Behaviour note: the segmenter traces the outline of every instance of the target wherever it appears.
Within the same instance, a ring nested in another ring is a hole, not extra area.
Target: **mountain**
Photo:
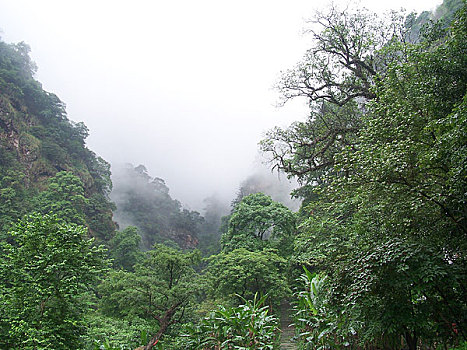
[[[192,248],[198,246],[198,236],[204,225],[204,218],[197,212],[184,209],[179,201],[171,198],[168,188],[163,179],[150,176],[145,166],[141,165],[134,167],[130,163],[120,167],[113,167],[113,174],[112,178],[114,186],[111,196],[117,207],[115,214],[115,219],[122,229],[130,225],[138,227],[142,238],[143,247],[148,250],[156,243],[167,243],[174,242],[182,248]]]
[[[70,211],[76,214],[70,221],[77,221],[88,226],[90,235],[104,242],[109,240],[115,232],[116,226],[112,219],[112,211],[114,207],[108,196],[111,190],[110,171],[109,164],[86,147],[85,140],[89,131],[83,123],[76,123],[68,119],[64,103],[55,95],[44,90],[41,85],[34,77],[36,67],[29,57],[29,48],[25,43],[10,44],[0,41],[0,232],[5,232],[17,219],[33,211],[45,212],[53,211],[60,216],[60,208],[65,220]]]

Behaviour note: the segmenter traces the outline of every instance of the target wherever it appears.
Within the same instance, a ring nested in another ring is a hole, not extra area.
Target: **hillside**
[[[112,178],[114,186],[111,196],[116,205],[115,219],[122,229],[130,225],[138,227],[141,234],[143,247],[148,250],[157,242],[174,242],[183,248],[195,248],[198,244],[198,236],[205,219],[197,212],[183,209],[181,203],[170,196],[169,189],[162,178],[152,178],[142,164],[134,168],[131,164],[121,167],[113,167],[113,174]]]
[[[71,221],[86,224],[91,235],[103,241],[110,239],[116,229],[112,217],[113,206],[108,198],[111,188],[110,165],[86,147],[85,140],[88,135],[88,130],[84,124],[70,121],[67,116],[64,103],[55,95],[43,90],[41,84],[33,78],[36,68],[29,56],[29,48],[25,43],[11,44],[0,42],[0,230],[4,233],[14,221],[33,210],[43,212],[50,211],[60,205],[63,213],[73,211],[76,215]],[[59,173],[63,175],[54,178]],[[67,199],[62,195],[67,193]]]

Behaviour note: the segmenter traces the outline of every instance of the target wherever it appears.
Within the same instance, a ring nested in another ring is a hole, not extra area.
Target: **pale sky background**
[[[307,113],[305,101],[296,101],[281,108],[274,107],[279,97],[272,87],[282,71],[292,67],[309,46],[310,38],[302,35],[305,19],[311,18],[315,10],[328,5],[327,1],[283,0],[176,0],[154,1],[136,0],[129,1],[87,0],[0,0],[0,22],[1,36],[6,43],[24,41],[31,46],[31,55],[39,68],[36,76],[46,90],[54,93],[66,104],[69,118],[74,121],[83,121],[90,130],[87,146],[109,162],[127,162],[146,165],[151,175],[165,179],[172,196],[192,208],[201,210],[203,198],[216,193],[232,200],[241,181],[254,171],[258,156],[258,143],[267,130],[277,125],[285,126],[296,120],[304,119]],[[434,9],[442,0],[394,0],[387,2],[364,0],[359,4],[375,11],[403,8],[419,12]]]

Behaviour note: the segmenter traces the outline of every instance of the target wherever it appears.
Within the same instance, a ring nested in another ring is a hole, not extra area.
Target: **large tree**
[[[268,196],[262,193],[255,193],[244,197],[235,207],[229,219],[227,232],[222,235],[222,251],[227,252],[240,248],[245,248],[251,251],[258,250],[269,247],[277,248],[280,255],[285,256],[290,255],[296,228],[296,221],[295,216],[287,207],[280,203],[274,201]]]
[[[151,337],[144,349],[152,349],[168,331],[171,326],[182,321],[185,315],[185,310],[194,300],[196,288],[197,290],[195,267],[199,262],[199,251],[185,252],[159,244],[154,246],[153,250],[147,252],[143,261],[134,266],[134,273],[122,270],[116,271],[111,271],[99,288],[102,295],[101,304],[101,309],[104,314],[118,318],[129,319],[141,319],[146,321],[147,325],[153,329]]]
[[[284,258],[279,256],[276,251],[268,249],[257,251],[250,251],[244,248],[239,248],[229,252],[221,252],[220,254],[209,257],[209,264],[206,275],[208,290],[207,294],[214,299],[224,300],[234,304],[243,301],[237,297],[237,295],[246,299],[253,299],[256,294],[269,296],[269,301],[278,305],[282,299],[291,293],[287,284],[287,279],[284,272],[287,262]]]
[[[322,101],[341,106],[357,98],[366,99],[372,99],[376,97],[372,88],[383,70],[393,62],[404,58],[400,55],[387,55],[383,49],[394,42],[405,41],[408,33],[403,21],[403,17],[394,15],[390,18],[381,18],[365,9],[352,10],[348,9],[342,9],[332,6],[325,12],[317,12],[307,31],[311,36],[314,44],[305,54],[302,60],[295,67],[283,73],[282,78],[277,86],[282,95],[284,101],[300,96],[305,97],[312,103]]]
[[[83,295],[107,266],[103,249],[93,245],[92,240],[86,239],[86,230],[80,226],[65,223],[56,217],[47,215],[32,215],[19,223],[8,234],[7,240],[0,244],[0,314],[2,315],[0,323],[0,347],[8,349],[76,349],[81,347],[81,337],[86,331],[83,314],[88,310]]]
[[[308,186],[306,195],[312,199],[303,212],[309,217],[301,224],[302,232],[296,242],[296,258],[329,276],[326,283],[327,315],[334,315],[330,341],[340,340],[334,347],[352,343],[356,346],[384,346],[416,348],[422,343],[431,346],[454,343],[466,338],[467,281],[466,210],[467,177],[466,138],[467,46],[466,3],[448,30],[436,24],[414,45],[398,35],[374,51],[369,59],[379,57],[370,87],[373,97],[363,95],[346,100],[351,94],[342,91],[346,80],[336,81],[339,85],[328,93],[329,97],[316,95],[321,89],[319,72],[302,82],[313,86],[307,95],[314,114],[319,99],[334,106],[335,114],[319,114],[275,137],[269,144],[278,165],[291,175],[302,176]],[[335,28],[323,26],[323,32],[316,36],[318,49],[330,46],[328,34],[334,33],[333,39],[338,41],[342,26]],[[330,77],[340,70],[334,59],[335,52],[328,52]],[[348,133],[334,135],[330,131],[339,129],[347,116],[347,127],[357,126]],[[349,81],[360,81],[366,87],[357,70]],[[313,320],[309,326],[319,328],[321,320]],[[341,19],[335,23],[344,23],[349,14],[341,14]],[[368,31],[372,26],[367,20],[361,22]],[[321,339],[309,337],[311,347]],[[314,58],[310,57],[310,67],[315,67]]]
[[[399,293],[392,293],[392,297],[403,296],[398,302],[400,306],[391,319],[382,321],[383,326],[398,330],[405,338],[409,347],[414,350],[417,346],[417,337],[436,338],[435,333],[445,341],[460,335],[465,340],[467,336],[465,314],[467,309],[466,276],[462,271],[466,271],[467,231],[465,192],[467,194],[467,135],[466,95],[467,91],[467,61],[465,53],[467,48],[467,15],[465,5],[451,28],[409,49],[407,62],[393,66],[388,71],[385,79],[375,89],[378,99],[370,104],[359,139],[359,149],[355,152],[342,152],[340,168],[352,175],[338,179],[335,184],[337,198],[353,201],[355,211],[351,224],[361,241],[372,242],[362,255],[367,262],[372,260],[371,275],[382,282],[376,294],[381,305],[385,305],[389,288],[383,286],[393,281],[400,286]],[[375,289],[366,285],[360,303],[367,306],[359,310],[364,317],[371,318],[375,309],[369,301],[375,299]],[[394,250],[391,259],[379,252]],[[361,264],[357,263],[349,269],[355,273]],[[401,311],[404,307],[408,313],[403,317]],[[389,302],[385,308],[390,312]],[[402,239],[406,244],[397,243]],[[454,322],[456,331],[451,328]]]
[[[403,43],[411,41],[411,29],[407,24],[402,14],[395,13],[382,17],[363,9],[341,9],[332,6],[326,12],[317,12],[306,31],[312,38],[312,46],[305,54],[302,60],[293,68],[285,71],[277,84],[277,88],[281,94],[283,103],[295,98],[305,98],[310,106],[310,113],[305,122],[296,122],[286,129],[277,127],[267,133],[266,137],[260,144],[262,151],[268,154],[274,168],[297,178],[301,187],[295,194],[308,202],[314,198],[313,187],[327,183],[327,176],[335,171],[335,156],[345,148],[357,149],[358,135],[361,128],[361,119],[366,110],[366,104],[376,97],[375,87],[378,82],[383,80],[390,66],[407,60],[407,52]]]

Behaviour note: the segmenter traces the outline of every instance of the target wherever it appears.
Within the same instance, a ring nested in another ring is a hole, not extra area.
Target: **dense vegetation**
[[[293,305],[297,349],[450,349],[467,345],[467,205],[467,3],[448,0],[434,13],[442,22],[427,23],[428,14],[404,16],[395,12],[385,19],[361,9],[318,13],[312,31],[313,45],[296,67],[284,73],[278,85],[285,101],[302,96],[309,101],[310,113],[307,120],[271,130],[259,145],[276,168],[299,181],[300,186],[293,194],[304,202],[297,213],[259,191],[265,186],[251,178],[241,186],[229,214],[221,219],[222,208],[214,196],[207,199],[204,217],[171,198],[164,180],[151,177],[143,165],[115,170],[113,193],[109,165],[85,147],[86,126],[68,121],[63,104],[55,95],[45,92],[33,77],[34,69],[25,44],[0,44],[0,349],[276,349],[280,348],[279,305],[288,299]],[[120,222],[120,232],[113,220]]]
[[[467,60],[467,8],[464,2],[450,28],[438,23],[428,27],[414,43],[406,36],[412,33],[403,18],[389,22],[380,22],[363,11],[353,13],[333,11],[316,19],[324,29],[313,34],[317,42],[297,68],[286,73],[280,84],[286,98],[305,95],[309,100],[311,113],[307,121],[293,124],[289,129],[273,129],[261,146],[271,154],[277,167],[298,178],[302,185],[296,194],[303,197],[301,233],[296,239],[294,257],[317,275],[307,273],[297,309],[302,345],[307,348],[398,348],[402,346],[411,349],[445,346],[466,339],[466,259],[467,121],[466,116]]]
[[[52,212],[77,224],[86,224],[91,235],[105,242],[111,238],[115,229],[112,219],[113,205],[107,200],[112,187],[110,179],[110,165],[96,155],[85,146],[85,138],[89,135],[85,124],[71,122],[66,116],[64,104],[54,95],[43,90],[40,84],[33,77],[36,67],[28,56],[29,48],[23,43],[13,45],[0,42],[0,222],[0,230],[4,234],[16,220],[33,211]]]

